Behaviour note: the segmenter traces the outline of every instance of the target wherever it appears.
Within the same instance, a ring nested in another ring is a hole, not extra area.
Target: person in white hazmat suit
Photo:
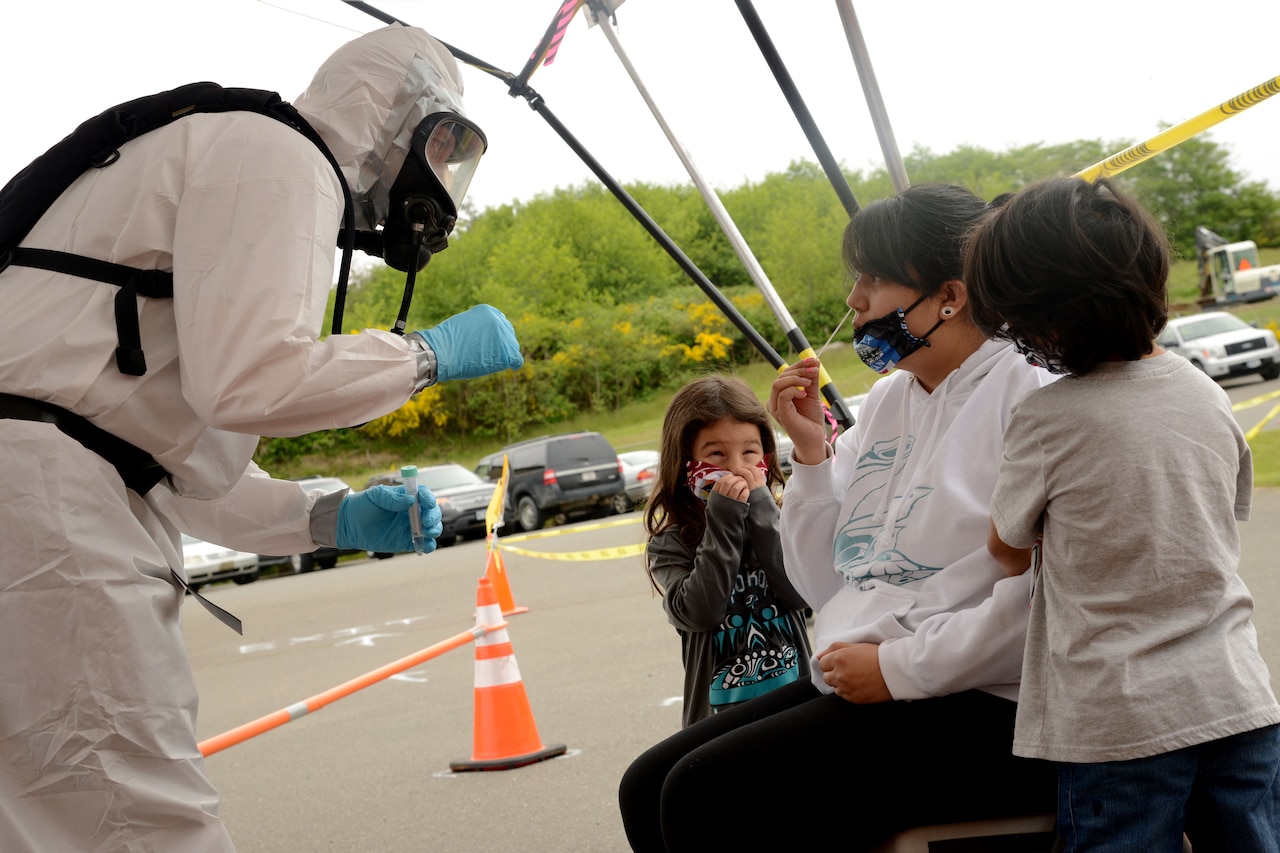
[[[345,200],[336,172],[316,145],[283,123],[250,111],[185,116],[123,145],[118,162],[78,177],[22,242],[141,268],[173,271],[173,298],[136,300],[148,369],[139,377],[117,369],[112,304],[117,288],[86,279],[15,265],[0,273],[0,393],[0,649],[0,851],[232,851],[195,739],[196,692],[179,628],[184,579],[179,531],[253,553],[301,553],[322,545],[388,551],[412,550],[408,516],[415,503],[399,486],[321,495],[267,475],[250,461],[260,435],[284,436],[359,424],[393,411],[434,381],[480,376],[523,364],[512,328],[500,311],[481,305],[420,333],[401,335],[374,330],[319,339]],[[320,134],[340,166],[366,231],[382,223],[413,132],[446,126],[457,139],[468,136],[457,66],[445,47],[417,28],[393,26],[361,36],[336,51],[293,105]],[[166,475],[150,489],[129,489],[111,461],[24,408],[24,399],[62,408],[151,455]],[[430,164],[444,191],[464,191],[475,157]],[[419,510],[429,540],[440,531],[434,499],[420,490]]]

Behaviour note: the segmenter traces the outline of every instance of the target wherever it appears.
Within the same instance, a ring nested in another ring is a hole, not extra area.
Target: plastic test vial
[[[402,467],[400,473],[406,494],[414,496],[415,504],[409,509],[410,519],[410,527],[414,549],[417,554],[424,554],[425,539],[422,528],[420,509],[416,502],[418,468],[414,465],[407,465]]]

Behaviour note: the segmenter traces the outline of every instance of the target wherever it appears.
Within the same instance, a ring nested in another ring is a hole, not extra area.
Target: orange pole
[[[467,644],[490,632],[505,628],[506,621],[496,625],[477,626],[438,643],[299,702],[217,735],[199,743],[199,749],[205,757],[299,718],[341,698],[444,653]]]

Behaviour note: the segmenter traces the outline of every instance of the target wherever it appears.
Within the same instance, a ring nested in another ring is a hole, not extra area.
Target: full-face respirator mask
[[[411,136],[408,154],[390,190],[387,216],[380,233],[382,250],[376,253],[392,268],[405,272],[417,272],[424,268],[432,254],[447,248],[447,238],[455,226],[459,206],[488,143],[483,132],[471,122],[453,113],[434,113],[421,121]]]
[[[417,273],[426,266],[432,255],[448,247],[448,237],[456,225],[458,209],[487,145],[487,139],[478,126],[456,113],[436,112],[423,119],[411,134],[407,155],[389,190],[386,216],[378,230],[356,230],[355,248],[383,260],[389,267],[407,273],[402,305],[391,331],[403,335]]]

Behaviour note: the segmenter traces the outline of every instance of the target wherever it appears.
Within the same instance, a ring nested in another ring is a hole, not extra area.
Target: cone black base
[[[455,772],[498,770],[510,769],[528,765],[564,754],[567,750],[566,745],[549,745],[538,751],[521,755],[489,760],[478,760],[472,759],[450,762],[450,769]]]

